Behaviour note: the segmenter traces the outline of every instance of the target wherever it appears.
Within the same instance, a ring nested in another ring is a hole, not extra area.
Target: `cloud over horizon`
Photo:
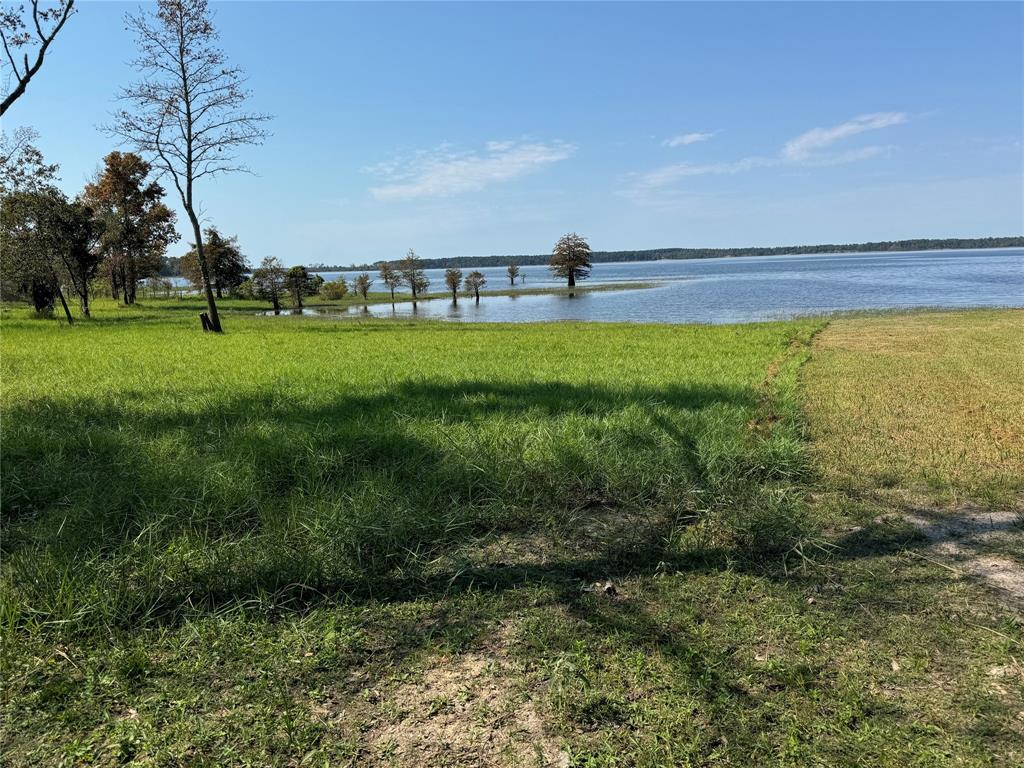
[[[908,114],[901,112],[886,112],[861,115],[841,124],[828,128],[815,128],[800,135],[786,143],[782,151],[782,156],[791,161],[800,161],[806,159],[819,150],[824,149],[841,140],[868,131],[903,124],[908,121]]]
[[[549,165],[570,158],[576,151],[575,145],[562,141],[542,142],[517,140],[487,142],[483,150],[459,150],[447,143],[430,150],[421,150],[407,156],[366,168],[367,172],[381,177],[386,183],[369,188],[371,195],[379,201],[447,197],[479,190],[491,185],[508,181],[537,172]]]
[[[861,115],[835,126],[811,129],[786,142],[777,155],[767,156],[749,156],[735,161],[700,164],[687,162],[668,165],[646,172],[632,175],[632,183],[622,194],[639,201],[647,200],[655,193],[664,191],[683,178],[705,175],[729,175],[761,168],[784,166],[823,167],[839,165],[886,155],[894,148],[890,145],[874,145],[838,152],[827,151],[833,144],[861,133],[906,123],[910,119],[905,112],[886,112]]]
[[[706,141],[714,136],[716,132],[692,132],[671,137],[661,142],[665,146],[672,147],[687,146],[696,143]]]

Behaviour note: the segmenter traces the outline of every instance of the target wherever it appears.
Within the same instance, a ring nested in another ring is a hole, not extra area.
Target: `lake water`
[[[758,321],[850,310],[925,307],[1024,306],[1024,248],[1004,249],[727,258],[595,264],[588,284],[657,282],[657,288],[558,295],[482,296],[479,304],[461,297],[456,307],[444,299],[409,303],[385,304],[331,311],[339,316],[414,317],[480,322],[524,322],[565,320],[720,323]],[[545,266],[522,267],[525,282],[518,289],[560,285]],[[485,268],[488,290],[510,288],[504,268]],[[444,290],[443,270],[427,270],[432,291]],[[350,282],[357,272],[322,273],[329,280],[343,274]]]

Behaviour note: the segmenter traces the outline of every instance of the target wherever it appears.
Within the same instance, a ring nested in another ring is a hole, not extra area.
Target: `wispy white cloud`
[[[406,200],[424,198],[449,197],[463,193],[477,191],[493,184],[504,182],[534,173],[549,165],[567,159],[573,155],[576,149],[574,145],[559,141],[545,143],[524,140],[488,142],[482,150],[460,150],[449,144],[443,144],[431,150],[421,151],[364,169],[382,178],[385,183],[369,188],[373,197],[379,200]]]
[[[682,179],[702,175],[730,175],[762,168],[783,166],[821,167],[838,165],[860,161],[889,154],[894,147],[874,145],[837,152],[827,150],[835,143],[861,133],[901,124],[908,121],[908,114],[900,112],[865,114],[833,127],[812,129],[785,143],[778,154],[770,156],[752,156],[733,161],[703,164],[689,163],[672,164],[646,172],[631,175],[629,186],[622,192],[625,196],[648,203],[655,195],[669,190]]]
[[[865,132],[907,123],[908,115],[902,112],[887,112],[862,115],[838,125],[826,128],[815,128],[800,135],[786,143],[781,153],[784,157],[792,161],[801,161],[843,139]]]
[[[664,146],[673,147],[686,146],[708,140],[714,136],[715,132],[693,132],[670,137],[662,142]]]

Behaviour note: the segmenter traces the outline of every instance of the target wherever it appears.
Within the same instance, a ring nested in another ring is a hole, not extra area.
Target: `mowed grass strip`
[[[909,495],[949,500],[967,497],[1003,506],[1017,504],[1024,485],[1024,310],[984,311],[929,312],[836,319],[816,340],[814,357],[803,373],[808,395],[807,406],[817,463],[830,483],[849,490],[900,489]]]

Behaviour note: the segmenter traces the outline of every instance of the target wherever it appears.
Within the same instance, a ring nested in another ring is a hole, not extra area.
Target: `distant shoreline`
[[[729,257],[805,255],[825,254],[838,255],[861,253],[888,253],[918,251],[973,250],[1024,247],[1024,236],[1005,237],[938,239],[923,239],[845,244],[832,244],[776,247],[714,248],[669,248],[623,251],[594,251],[591,260],[597,263],[706,259]],[[498,267],[513,263],[523,266],[546,265],[550,257],[546,254],[504,255],[454,257],[422,259],[422,267],[428,269],[447,268]],[[316,264],[309,267],[310,272],[343,272],[359,270],[375,270],[380,262],[345,266]]]

